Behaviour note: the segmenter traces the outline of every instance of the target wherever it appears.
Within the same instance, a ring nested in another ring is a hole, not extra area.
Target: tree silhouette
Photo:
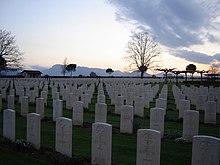
[[[7,61],[1,56],[0,57],[0,73],[3,69],[4,71],[7,65]]]
[[[90,72],[90,77],[97,77],[97,74],[94,72]]]
[[[67,72],[66,68],[68,64],[66,56],[63,62],[63,65],[61,65],[61,72],[65,78],[66,70]]]
[[[146,32],[139,32],[137,33],[135,32],[128,43],[127,48],[127,54],[125,58],[126,60],[130,62],[130,67],[134,67],[138,69],[141,73],[141,78],[143,78],[144,73],[149,69],[155,67],[155,58],[159,56],[161,54],[161,50],[158,45],[150,35]]]
[[[69,73],[70,71],[70,75],[72,78],[72,74],[76,69],[76,64],[68,64],[66,67],[66,69]]]
[[[173,71],[173,70],[177,68],[159,68],[155,70],[166,72],[165,73],[165,83],[167,83],[167,82],[168,76],[167,78],[168,73]]]
[[[110,74],[109,75],[109,76],[115,71],[113,69],[109,68],[107,70],[106,68],[106,73]]]
[[[197,68],[196,65],[192,64],[190,64],[186,66],[186,71],[192,74],[192,78],[193,80],[193,75],[195,72]]]
[[[6,66],[9,69],[17,69],[22,67],[22,65],[21,63],[23,59],[22,53],[19,50],[18,46],[16,44],[15,36],[12,36],[11,33],[0,29],[0,55],[1,65],[1,69],[6,69]]]
[[[203,75],[204,73],[208,73],[210,71],[200,70],[196,70],[196,72],[200,74],[200,80],[203,81]]]
[[[178,75],[182,72],[180,71],[176,70],[178,71],[172,71],[173,74],[174,72],[176,79],[176,84],[178,84]]]
[[[212,63],[210,67],[209,68],[209,72],[207,73],[212,74],[217,74],[219,71],[219,69],[217,65],[213,63]]]

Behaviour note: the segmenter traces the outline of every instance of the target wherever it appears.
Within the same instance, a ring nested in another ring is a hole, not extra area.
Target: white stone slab
[[[109,124],[99,122],[92,124],[92,143],[91,162],[92,164],[107,165],[111,165],[112,144],[112,126]]]
[[[129,105],[123,105],[121,110],[120,125],[120,132],[123,133],[127,133],[132,134],[133,132],[133,112],[134,114],[133,110],[133,106]]]
[[[160,159],[161,137],[160,132],[155,130],[149,129],[139,129],[137,132],[137,152],[136,161],[136,165],[160,165]]]
[[[199,131],[199,113],[198,111],[190,110],[185,110],[183,114],[183,138],[190,142],[192,142],[193,136],[198,135]]]
[[[191,165],[219,165],[220,159],[220,139],[218,138],[213,137],[209,136],[195,136],[193,137],[192,154],[192,161]]]
[[[56,119],[56,140],[55,149],[56,151],[61,153],[69,157],[72,157],[72,120],[64,117],[60,117]]]
[[[20,107],[21,116],[26,117],[29,111],[29,103],[28,96],[22,96],[21,99],[21,109]]]
[[[15,111],[11,109],[5,109],[3,112],[3,136],[10,139],[10,140],[14,141],[15,139]]]
[[[73,119],[73,125],[83,125],[83,115],[84,109],[83,107],[84,105],[82,101],[77,101],[73,103],[73,116],[72,121]]]
[[[163,138],[164,132],[164,123],[165,111],[166,113],[165,109],[156,107],[155,108],[151,108],[150,111],[150,129],[153,129],[161,132],[161,138]]]
[[[107,119],[107,104],[103,103],[96,103],[95,108],[95,122],[101,122],[106,123]]]
[[[39,114],[35,113],[29,113],[27,116],[27,141],[31,143],[32,144],[34,148],[39,149],[40,149],[41,143],[41,118]]]

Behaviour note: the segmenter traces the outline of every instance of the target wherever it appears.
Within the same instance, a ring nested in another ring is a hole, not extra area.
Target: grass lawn
[[[43,160],[39,159],[39,157],[30,156],[29,154],[20,152],[19,151],[15,151],[11,149],[9,149],[5,147],[0,146],[0,164],[5,165],[16,165],[14,164],[23,165],[48,165],[53,164],[48,161]]]
[[[177,143],[173,140],[182,136],[182,120],[178,119],[178,114],[171,88],[172,84],[169,84],[169,86],[167,110],[165,118],[165,126],[164,137],[161,142],[161,165],[191,165],[191,157],[192,143]],[[55,150],[55,122],[52,121],[52,105],[51,90],[50,88],[48,98],[48,106],[45,107],[45,113],[46,119],[42,120],[41,125],[41,146],[43,150],[38,154],[30,154],[32,153],[18,151],[0,141],[0,164],[15,164],[19,165],[32,164],[59,164],[59,161],[50,160],[56,157],[47,158],[45,151],[52,152]],[[110,99],[106,94],[106,102],[108,105],[108,112],[107,123],[111,124],[113,129],[112,132],[112,161],[113,165],[132,165],[136,164],[136,132],[131,135],[126,134],[122,134],[119,132],[120,120],[120,116],[114,114],[114,106],[110,104]],[[97,90],[96,90],[89,108],[84,111],[84,124],[82,127],[78,126],[73,126],[73,154],[75,165],[78,159],[83,159],[86,161],[81,161],[77,164],[82,164],[82,162],[90,162],[91,156],[91,138],[92,134],[91,127],[95,117],[94,115],[95,105],[97,97]],[[200,119],[199,134],[219,137],[220,115],[217,115],[217,124],[215,125],[204,124],[203,121],[204,117],[204,113],[200,111]],[[26,139],[26,118],[20,116],[20,106],[18,102],[18,98],[16,98],[16,139]],[[149,129],[150,121],[149,119],[150,115],[150,109],[146,107],[144,116],[143,118],[135,116],[134,120],[136,129],[141,128]],[[64,101],[63,116],[65,117],[72,118],[72,112],[65,109],[65,103]],[[2,120],[3,113],[1,110],[0,117],[0,136],[2,139],[2,127],[3,129]],[[29,104],[29,112],[35,112],[35,104]],[[150,103],[150,107],[155,107],[155,100]],[[5,109],[7,104],[3,100],[3,109]],[[163,83],[159,86],[162,87]]]

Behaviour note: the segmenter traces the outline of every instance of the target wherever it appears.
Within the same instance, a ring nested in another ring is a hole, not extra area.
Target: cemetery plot
[[[186,165],[198,160],[193,159],[195,147],[197,143],[193,144],[193,135],[208,136],[212,138],[219,139],[219,131],[220,119],[219,110],[211,107],[218,106],[219,100],[218,95],[219,87],[211,87],[207,89],[206,87],[186,86],[177,86],[173,84],[166,85],[149,80],[131,79],[115,79],[107,78],[101,80],[101,84],[95,79],[53,79],[49,80],[45,79],[10,79],[0,80],[1,97],[0,98],[1,107],[0,120],[0,127],[1,137],[10,134],[11,140],[24,139],[30,141],[33,145],[33,147],[41,151],[53,152],[58,151],[68,157],[62,161],[71,159],[72,161],[82,159],[88,163],[106,162],[106,164],[121,165],[125,164],[130,165],[136,164],[138,151],[141,156],[140,161],[149,162],[154,162],[155,156],[161,165],[180,164]],[[10,128],[11,132],[5,134],[4,130],[9,130],[4,123],[7,117],[4,117],[4,111],[10,106],[9,101],[14,107],[14,120],[11,114],[10,126],[14,125],[12,121],[15,123],[15,130]],[[195,95],[199,96],[206,94],[207,98],[203,108],[197,109],[198,105],[196,100]],[[148,132],[146,137],[144,133],[139,134],[138,131],[153,129],[153,132]],[[187,107],[181,109],[181,105],[187,99]],[[156,155],[149,155],[143,153],[148,150]],[[0,152],[5,149],[0,141]],[[93,134],[93,124],[95,129],[97,134]],[[112,151],[104,151],[106,146]],[[93,160],[92,148],[94,148],[94,158]],[[160,132],[158,134],[154,137],[154,132]],[[150,141],[148,139],[158,140],[156,142]],[[23,97],[29,98],[23,101]],[[4,159],[0,155],[0,161]],[[99,128],[104,128],[101,132]],[[144,106],[144,112],[141,111]],[[35,115],[30,118],[29,115]],[[43,160],[48,161],[45,157]],[[156,144],[152,146],[149,144]]]

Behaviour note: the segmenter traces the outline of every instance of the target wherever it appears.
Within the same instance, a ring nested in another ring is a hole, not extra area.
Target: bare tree
[[[3,64],[0,68],[3,70],[7,68],[8,69],[17,69],[22,67],[23,66],[21,62],[23,61],[23,53],[21,53],[17,45],[16,44],[15,36],[12,36],[11,33],[0,29],[0,54],[1,64]]]
[[[132,36],[130,41],[128,42],[127,49],[127,54],[125,58],[126,60],[130,62],[130,67],[134,67],[138,69],[141,73],[141,77],[142,79],[144,74],[148,69],[152,69],[154,67],[156,67],[155,58],[159,56],[161,54],[161,50],[159,47],[158,43],[146,32],[134,32],[133,36]]]
[[[61,72],[65,78],[66,70],[67,72],[66,68],[68,64],[67,59],[67,58],[66,56],[63,62],[63,66],[62,64],[61,67],[62,71]]]
[[[212,63],[210,67],[209,68],[209,72],[207,73],[212,74],[217,74],[219,71],[219,69],[217,65],[218,64]]]

